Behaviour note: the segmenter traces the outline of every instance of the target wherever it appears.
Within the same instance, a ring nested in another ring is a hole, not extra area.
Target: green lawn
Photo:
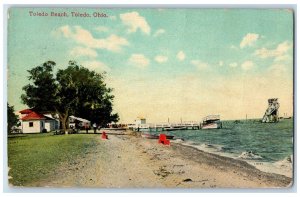
[[[75,134],[69,135],[54,135],[50,133],[45,134],[28,134],[15,137],[8,137],[8,162],[10,169],[9,176],[14,177],[9,182],[16,186],[20,186],[35,182],[47,177],[53,170],[63,163],[68,162],[83,154],[96,145],[96,136],[94,135]]]

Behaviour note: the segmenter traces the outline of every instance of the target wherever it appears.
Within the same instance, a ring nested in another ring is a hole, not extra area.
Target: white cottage
[[[34,111],[30,109],[26,109],[21,111],[20,110],[21,118],[21,128],[23,133],[39,133],[43,132],[44,128],[48,132],[56,129],[56,120]]]

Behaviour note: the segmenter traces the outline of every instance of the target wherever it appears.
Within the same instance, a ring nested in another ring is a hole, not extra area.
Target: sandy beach
[[[97,140],[94,149],[87,151],[84,156],[64,165],[58,167],[48,179],[33,183],[29,186],[37,187],[41,186],[54,187],[79,187],[102,188],[278,188],[287,187],[292,184],[292,179],[282,175],[267,173],[260,171],[254,167],[243,161],[232,159],[204,152],[191,147],[185,146],[171,142],[171,146],[166,146],[157,143],[157,140],[145,139],[139,136],[127,135],[108,135],[109,140],[101,140],[100,135],[94,135]]]

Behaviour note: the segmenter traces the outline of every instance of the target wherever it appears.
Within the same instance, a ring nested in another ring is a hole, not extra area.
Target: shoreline
[[[287,163],[284,158],[284,160],[281,160],[273,162],[263,161],[252,159],[246,159],[240,158],[234,154],[230,153],[223,152],[216,150],[209,150],[213,148],[203,148],[203,144],[195,145],[193,141],[179,141],[173,140],[173,143],[180,144],[180,145],[194,148],[197,150],[207,153],[236,160],[243,161],[259,170],[263,172],[269,173],[273,173],[285,176],[291,178],[293,177],[293,163]],[[215,149],[216,147],[214,146],[221,146],[216,144],[211,144]]]
[[[246,161],[229,157],[201,150],[195,147],[184,144],[180,144],[178,142],[175,146],[178,150],[183,152],[184,153],[183,149],[191,149],[187,151],[193,151],[197,152],[197,151],[201,152],[202,156],[206,156],[205,157],[200,159],[195,157],[189,157],[188,155],[187,159],[191,159],[196,161],[199,162],[205,163],[209,165],[214,165],[214,163],[210,161],[218,160],[224,162],[224,165],[216,167],[224,170],[229,170],[236,169],[244,171],[246,173],[250,173],[252,177],[253,176],[259,179],[261,179],[261,177],[264,177],[268,179],[275,179],[281,181],[282,181],[288,184],[292,183],[293,179],[294,178],[290,177],[280,174],[269,172],[262,171],[262,170],[251,164]],[[194,154],[197,155],[197,153]],[[181,154],[184,155],[186,154]]]
[[[101,140],[99,135],[95,135],[98,144],[85,155],[66,165],[61,165],[49,178],[27,185],[34,187],[68,187],[109,188],[282,188],[292,186],[293,179],[282,175],[263,172],[244,161],[234,159],[205,152],[197,148],[175,143],[171,140],[171,146],[166,146],[157,143],[157,140],[146,139],[139,136],[123,135],[109,135],[108,140]]]

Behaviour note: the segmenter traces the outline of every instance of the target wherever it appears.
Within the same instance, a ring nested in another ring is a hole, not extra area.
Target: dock
[[[147,129],[150,131],[164,131],[183,130],[188,130],[193,129],[191,130],[200,129],[200,123],[199,123],[195,121],[186,121],[182,123],[153,123],[130,125],[129,129],[132,129],[136,131],[142,129]]]

